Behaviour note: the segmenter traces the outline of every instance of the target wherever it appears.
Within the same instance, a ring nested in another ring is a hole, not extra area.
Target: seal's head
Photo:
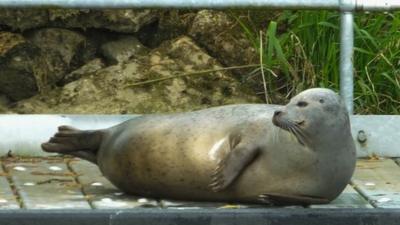
[[[326,133],[341,133],[345,132],[345,136],[349,134],[346,132],[350,130],[348,113],[344,104],[338,95],[331,90],[322,88],[314,88],[303,91],[291,99],[289,103],[280,110],[275,111],[273,118],[273,124],[294,134],[299,142],[304,145],[316,144],[315,141],[324,141],[310,137],[331,136]]]

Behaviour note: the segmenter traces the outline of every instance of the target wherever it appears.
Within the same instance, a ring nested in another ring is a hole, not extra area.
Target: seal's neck
[[[346,153],[350,151],[355,154],[355,150],[354,143],[351,133],[350,123],[347,120],[342,123],[333,124],[330,126],[326,126],[320,130],[318,134],[315,134],[313,140],[311,140],[311,146],[316,152],[332,154],[332,150],[337,153],[344,152]]]

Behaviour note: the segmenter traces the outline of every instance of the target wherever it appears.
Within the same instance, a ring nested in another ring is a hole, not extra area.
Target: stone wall
[[[196,11],[184,10],[180,11],[174,10],[165,11],[155,10],[67,10],[61,9],[9,10],[1,9],[0,14],[0,113],[142,113],[186,111],[226,104],[260,102],[262,98],[257,96],[254,86],[244,78],[251,69],[222,70],[222,68],[251,64],[257,62],[257,53],[244,35],[237,23],[224,12],[207,10]]]

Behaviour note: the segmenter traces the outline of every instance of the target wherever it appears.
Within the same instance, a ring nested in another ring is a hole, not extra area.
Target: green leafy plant
[[[262,74],[264,90],[267,102],[278,103],[279,99],[277,96],[284,94],[290,96],[309,87],[324,87],[339,90],[339,57],[340,53],[339,32],[339,16],[338,12],[322,11],[282,11],[269,24],[266,28],[256,29],[237,17],[236,18],[240,24],[246,36],[258,51],[260,56],[260,67],[253,72]],[[365,114],[398,114],[400,110],[400,13],[393,14],[357,14],[355,24],[355,53],[354,57],[355,89],[355,112]]]

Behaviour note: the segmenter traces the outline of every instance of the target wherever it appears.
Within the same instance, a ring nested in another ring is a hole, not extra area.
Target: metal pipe
[[[273,0],[0,0],[0,7],[44,7],[49,6],[71,8],[221,8],[244,7],[257,7],[280,8],[305,9],[334,9],[338,7],[338,0],[283,0],[279,1]]]
[[[367,11],[384,11],[399,10],[400,8],[400,0],[356,0],[356,10]]]
[[[240,7],[261,8],[300,9],[327,9],[342,10],[343,5],[340,0],[0,0],[0,7],[19,8],[45,7],[68,8],[236,8]],[[350,0],[349,3],[351,8],[361,10],[379,10],[384,11],[400,9],[400,0]]]
[[[61,125],[67,125],[76,127],[80,129],[99,129],[111,127],[126,120],[136,117],[138,115],[1,115],[0,118],[0,153],[4,154],[10,151],[22,155],[37,156],[46,155],[42,150],[41,152],[40,144],[46,141],[57,131],[57,127]]]
[[[354,89],[353,67],[353,53],[354,41],[353,18],[353,13],[349,11],[342,11],[340,18],[341,27],[340,34],[340,94],[342,98],[345,102],[347,110],[348,110],[349,114],[353,114],[353,100],[354,92],[353,94]]]
[[[46,141],[57,131],[57,127],[61,125],[69,125],[81,129],[98,129],[107,128],[136,117],[140,115],[0,115],[0,156],[5,154],[9,151],[17,155],[34,156],[48,156],[49,154],[41,150],[40,144]],[[352,135],[357,147],[357,156],[364,157],[371,155],[376,155],[384,157],[400,157],[397,141],[400,139],[400,133],[396,131],[400,130],[400,116],[392,115],[370,115],[366,116],[350,116],[352,131]]]

